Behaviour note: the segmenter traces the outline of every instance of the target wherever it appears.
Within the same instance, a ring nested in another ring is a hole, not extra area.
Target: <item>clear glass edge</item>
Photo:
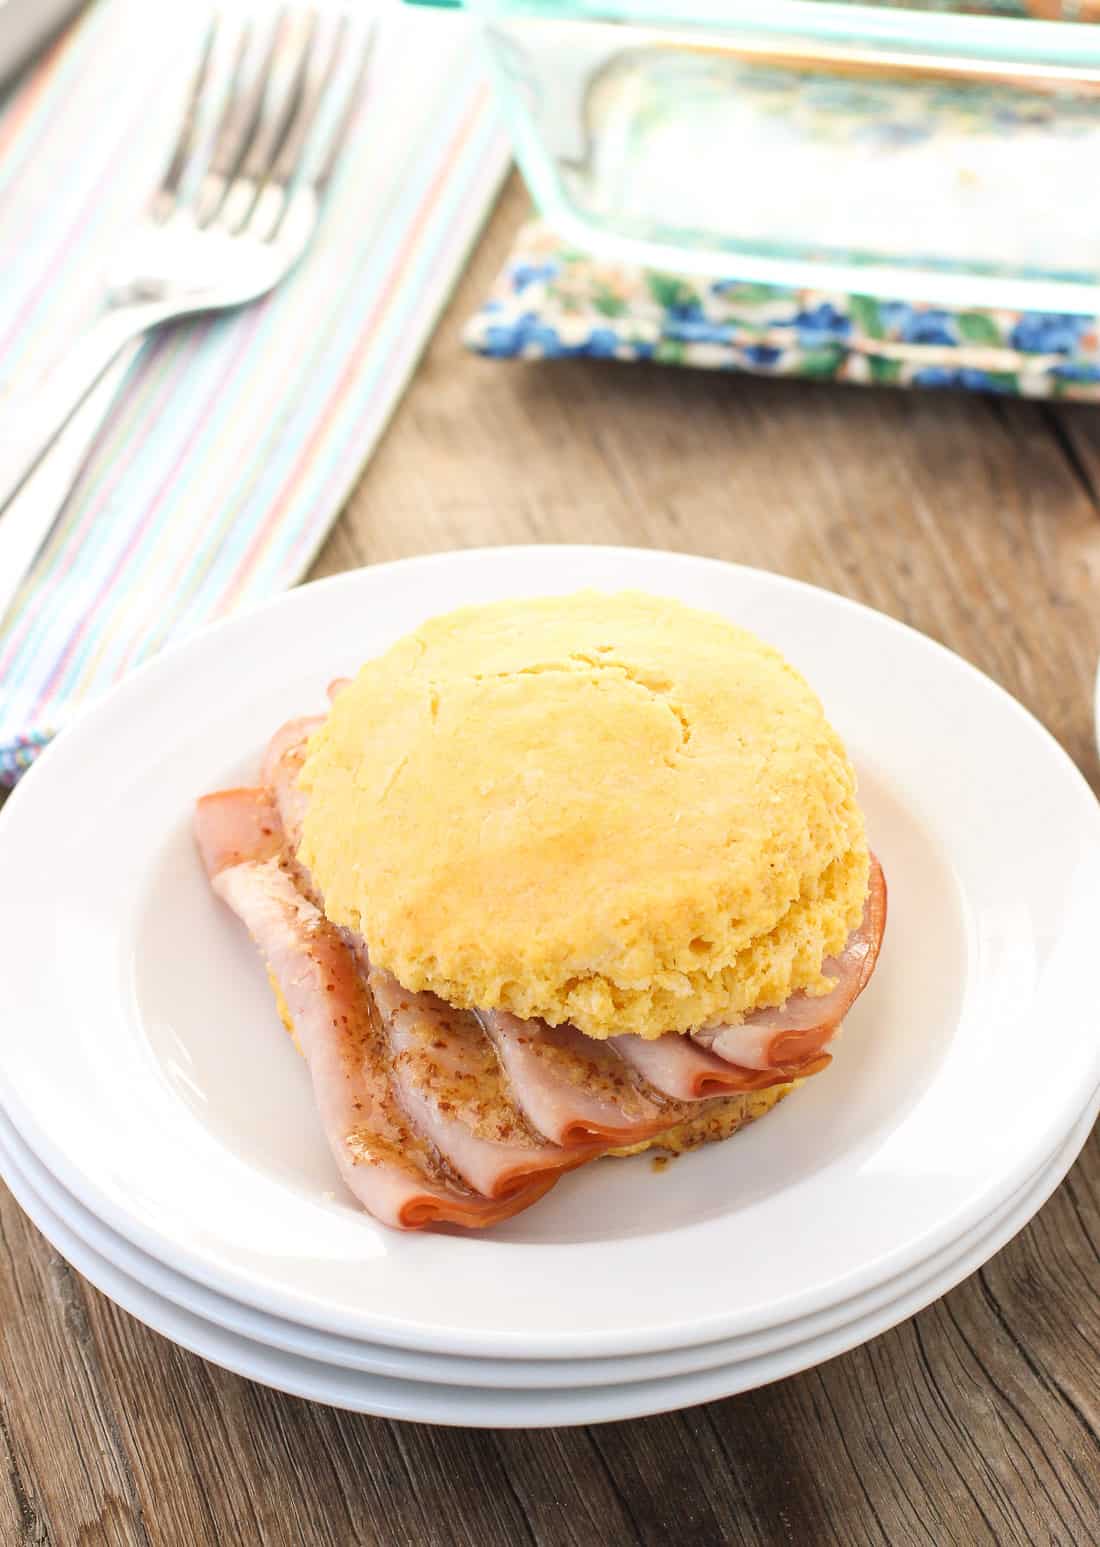
[[[813,42],[874,44],[906,50],[956,54],[975,59],[1022,63],[1093,66],[1100,63],[1100,24],[910,10],[818,0],[693,0],[681,9],[670,0],[630,0],[626,5],[613,0],[465,0],[465,8],[482,19],[606,23],[687,30],[702,27],[731,34],[797,37]],[[445,6],[450,0],[427,0]]]
[[[714,247],[679,246],[617,232],[576,211],[564,195],[546,151],[526,111],[494,66],[498,93],[521,170],[540,213],[563,240],[608,261],[709,279],[730,278],[788,288],[953,307],[1089,315],[1100,314],[1100,274],[1095,282],[944,272],[915,265],[872,265],[733,253]],[[811,42],[858,42],[994,61],[1090,67],[1100,65],[1100,25],[900,10],[819,0],[692,0],[691,7],[673,15],[670,0],[633,0],[627,5],[592,0],[464,0],[465,9],[484,22],[524,19],[598,24],[611,22],[672,30],[704,26],[736,35],[796,36]],[[410,0],[451,10],[457,0]]]
[[[576,246],[598,259],[685,276],[764,283],[795,290],[914,302],[946,307],[1095,316],[1100,314],[1100,274],[1094,282],[936,271],[915,265],[872,264],[746,255],[711,247],[690,247],[648,240],[612,230],[574,209],[564,195],[549,156],[530,117],[505,80],[498,78],[498,98],[504,113],[518,164],[540,214],[566,245]]]

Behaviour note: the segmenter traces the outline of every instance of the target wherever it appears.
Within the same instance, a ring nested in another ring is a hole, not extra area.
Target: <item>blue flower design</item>
[[[958,342],[955,321],[951,314],[943,310],[930,309],[922,311],[912,311],[900,331],[905,342],[927,345],[955,346]]]
[[[933,388],[958,388],[973,391],[1004,393],[1011,390],[1004,379],[983,371],[970,368],[925,367],[914,372],[912,379],[914,385]]]
[[[588,338],[587,345],[582,352],[598,358],[615,357],[619,344],[618,336],[612,329],[605,327],[598,327],[593,329]]]
[[[519,294],[533,284],[550,280],[558,274],[560,267],[558,260],[549,260],[542,263],[518,262],[510,268],[510,278],[514,292]]]
[[[736,338],[737,329],[734,324],[714,322],[699,312],[694,316],[686,317],[682,320],[673,318],[671,313],[666,313],[664,331],[666,338],[684,343],[700,343],[729,344]]]
[[[532,348],[546,358],[582,356],[590,351],[587,342],[577,346],[565,345],[554,327],[543,321],[533,312],[524,312],[509,322],[492,323],[485,330],[480,347],[483,353],[499,358],[512,358]],[[598,334],[609,335],[611,330],[597,329]]]
[[[878,303],[879,317],[888,336],[903,337],[912,325],[915,314],[914,309],[909,303],[898,301],[882,301]]]
[[[823,302],[813,308],[799,312],[793,319],[793,325],[797,330],[800,346],[806,349],[816,349],[828,344],[846,341],[851,333],[852,320],[831,303]]]
[[[1100,364],[1092,364],[1081,362],[1074,362],[1053,367],[1051,374],[1061,380],[1083,384],[1100,382]]]
[[[778,347],[762,345],[750,345],[743,350],[743,357],[747,363],[765,369],[774,367],[781,357],[782,352]]]
[[[1010,340],[1011,346],[1025,353],[1048,353],[1071,354],[1078,348],[1081,336],[1093,326],[1094,319],[1078,315],[1029,313],[1022,315],[1011,331]]]
[[[912,380],[915,385],[932,388],[951,388],[959,385],[958,378],[959,374],[958,370],[939,367],[924,367],[914,372]]]
[[[521,347],[520,338],[520,331],[516,326],[505,323],[497,323],[486,327],[478,344],[479,352],[495,358],[510,358],[515,356]]]
[[[665,323],[688,324],[706,319],[699,298],[694,297],[689,301],[671,303],[664,308]]]
[[[523,342],[525,347],[533,346],[545,358],[572,358],[586,355],[589,351],[587,342],[575,345],[567,345],[553,326],[540,322],[525,328]]]

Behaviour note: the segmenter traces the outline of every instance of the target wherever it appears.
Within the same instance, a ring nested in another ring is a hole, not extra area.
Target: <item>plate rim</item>
[[[117,1253],[116,1243],[89,1234],[88,1225],[107,1231],[130,1254],[143,1258],[155,1269],[181,1280],[201,1296],[211,1295],[250,1314],[322,1337],[333,1336],[233,1301],[144,1252],[80,1204],[29,1149],[5,1114],[0,1110],[0,1177],[6,1162],[45,1205],[83,1244],[163,1300],[228,1332],[271,1347],[282,1353],[370,1375],[450,1385],[484,1385],[488,1388],[560,1390],[563,1386],[582,1384],[626,1384],[694,1373],[720,1365],[778,1353],[793,1343],[828,1334],[865,1316],[870,1316],[932,1278],[948,1271],[966,1248],[960,1237],[931,1257],[869,1291],[837,1303],[826,1310],[779,1324],[768,1332],[792,1329],[794,1336],[777,1336],[760,1345],[761,1333],[664,1352],[660,1355],[690,1356],[690,1362],[681,1368],[633,1373],[619,1378],[583,1379],[585,1365],[626,1367],[656,1357],[652,1355],[593,1356],[590,1360],[490,1360],[450,1354],[431,1354],[379,1344],[368,1345],[381,1353],[434,1361],[434,1376],[343,1362],[332,1349],[332,1357],[272,1341],[201,1308],[192,1295],[185,1299],[159,1281],[146,1279],[143,1269]],[[1037,1167],[1035,1173],[989,1217],[987,1233],[992,1234],[1017,1213],[1043,1177],[1054,1167],[1066,1146],[1062,1144]],[[485,1379],[485,1367],[540,1367],[530,1387],[521,1378]],[[446,1365],[470,1364],[479,1380],[441,1379],[439,1361]],[[1100,1106],[1100,1087],[1082,1110],[1080,1121]],[[813,1321],[813,1328],[798,1337],[799,1322]],[[49,1190],[44,1190],[38,1172],[44,1172]],[[740,1350],[730,1346],[740,1341],[752,1345]],[[365,1346],[363,1339],[340,1339]],[[64,1195],[62,1200],[50,1195],[53,1190]],[[568,1364],[569,1374],[559,1373]],[[542,1379],[553,1371],[554,1379]]]
[[[629,1420],[682,1409],[755,1389],[806,1371],[866,1344],[934,1303],[991,1260],[1038,1214],[1067,1176],[1086,1143],[1096,1118],[1100,1095],[1094,1094],[1060,1148],[1036,1174],[1035,1183],[1012,1211],[977,1242],[894,1300],[828,1331],[764,1354],[675,1375],[587,1389],[606,1396],[603,1411],[569,1418],[556,1411],[545,1421],[527,1414],[506,1416],[490,1412],[471,1417],[403,1411],[397,1401],[384,1408],[333,1401],[300,1383],[277,1381],[246,1362],[253,1349],[271,1359],[314,1368],[335,1381],[335,1370],[392,1387],[429,1386],[434,1383],[350,1371],[279,1350],[220,1327],[172,1303],[82,1241],[83,1250],[138,1291],[138,1296],[167,1308],[169,1316],[197,1322],[218,1342],[246,1349],[244,1360],[216,1358],[199,1338],[183,1340],[101,1286],[82,1266],[72,1264],[94,1287],[142,1323],[198,1356],[242,1377],[310,1401],[382,1417],[451,1426],[539,1428]],[[540,1402],[567,1401],[570,1388],[538,1391],[470,1386],[443,1387],[445,1398],[456,1392],[475,1391],[481,1401],[504,1403],[517,1395],[537,1395]],[[78,1234],[42,1200],[24,1177],[23,1186],[61,1231]],[[53,1249],[69,1260],[22,1198],[16,1200]],[[723,1377],[742,1366],[752,1369],[753,1378],[725,1387]],[[624,1406],[608,1410],[606,1392],[623,1396]],[[692,1384],[686,1401],[679,1401],[674,1387]],[[657,1402],[638,1395],[660,1387]]]

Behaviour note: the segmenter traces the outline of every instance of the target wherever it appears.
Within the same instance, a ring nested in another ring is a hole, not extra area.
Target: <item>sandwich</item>
[[[331,689],[327,713],[292,721],[274,733],[255,787],[219,791],[198,800],[195,834],[213,889],[247,927],[264,959],[280,1012],[308,1065],[318,1113],[344,1183],[374,1218],[401,1229],[446,1224],[483,1228],[531,1206],[567,1172],[597,1159],[654,1146],[673,1153],[727,1138],[829,1065],[843,1018],[874,972],[886,919],[886,880],[868,845],[852,763],[811,688],[774,648],[719,616],[649,595],[587,593],[465,607],[430,620]]]

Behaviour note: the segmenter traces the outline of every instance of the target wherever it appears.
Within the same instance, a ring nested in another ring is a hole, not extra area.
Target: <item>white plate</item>
[[[655,1352],[756,1332],[866,1292],[927,1259],[986,1219],[1056,1150],[1100,1076],[1100,1013],[1091,979],[1100,914],[1100,808],[1075,767],[1039,724],[988,679],[929,640],[868,609],[787,579],[690,557],[616,549],[536,548],[448,554],[373,568],[302,589],[200,636],[140,671],[50,747],[0,815],[0,873],[19,876],[20,903],[0,942],[0,1023],[8,1027],[0,1099],[28,1144],[83,1205],[156,1259],[234,1299],[325,1331],[397,1346],[473,1356],[576,1358]],[[716,608],[772,640],[809,675],[857,761],[871,832],[891,885],[890,929],[877,976],[853,1012],[834,1065],[752,1130],[653,1175],[645,1160],[583,1168],[536,1208],[488,1235],[396,1234],[372,1223],[342,1194],[313,1114],[305,1070],[277,1026],[263,972],[247,939],[210,895],[187,836],[194,794],[251,775],[271,727],[322,702],[324,684],[432,613],[462,602],[585,586],[640,587]]]
[[[853,1348],[919,1310],[974,1271],[1017,1232],[1057,1186],[1079,1152],[1095,1119],[1095,1101],[1056,1156],[1026,1190],[1009,1216],[993,1228],[980,1229],[951,1264],[913,1283],[905,1293],[870,1315],[856,1317],[825,1334],[800,1340],[778,1351],[676,1377],[600,1387],[580,1386],[567,1390],[502,1390],[381,1377],[283,1353],[263,1343],[231,1332],[173,1304],[94,1250],[38,1196],[9,1154],[0,1153],[12,1192],[46,1237],[92,1283],[145,1324],[188,1349],[236,1373],[301,1397],[378,1416],[433,1423],[487,1427],[545,1427],[635,1418],[732,1395],[799,1372]]]
[[[492,1360],[424,1353],[362,1342],[307,1328],[241,1304],[173,1271],[143,1252],[91,1214],[54,1179],[0,1113],[0,1175],[10,1171],[90,1249],[156,1295],[218,1327],[277,1350],[346,1369],[419,1382],[532,1390],[551,1388],[625,1384],[693,1372],[769,1354],[856,1322],[925,1284],[945,1281],[957,1259],[971,1260],[977,1238],[972,1234],[883,1286],[811,1316],[739,1338],[655,1354],[584,1360]],[[1026,1221],[1021,1208],[1045,1173],[1059,1158],[1065,1146],[985,1222],[977,1235],[989,1238],[1010,1218],[1019,1229]],[[1081,1123],[1090,1124],[1100,1102],[1100,1093],[1094,1096]]]

